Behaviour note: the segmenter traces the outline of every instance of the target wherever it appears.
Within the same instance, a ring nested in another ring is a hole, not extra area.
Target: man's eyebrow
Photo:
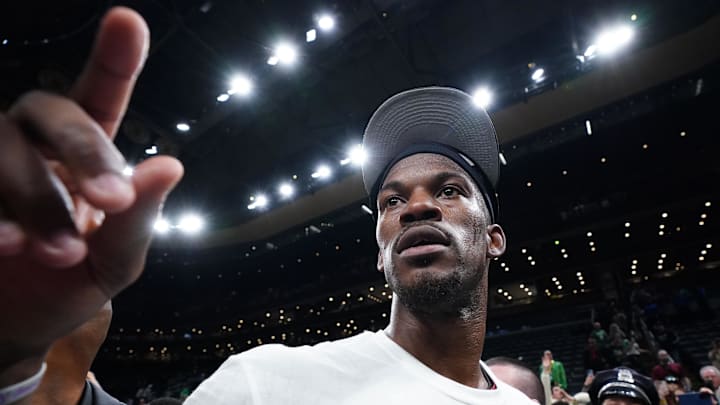
[[[469,180],[463,175],[461,173],[449,171],[446,171],[435,174],[433,180],[434,183],[442,183],[451,179],[457,179],[462,181],[465,185],[469,184]],[[386,190],[401,190],[405,187],[405,183],[399,180],[395,180],[386,183],[379,189],[378,194]]]

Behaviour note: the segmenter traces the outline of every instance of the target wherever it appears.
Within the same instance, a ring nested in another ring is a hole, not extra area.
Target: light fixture
[[[153,227],[154,231],[160,234],[166,234],[170,229],[170,225],[168,221],[161,217],[154,222]]]
[[[250,199],[254,201],[246,207],[250,210],[253,210],[259,208],[263,208],[267,206],[269,202],[269,199],[263,194],[259,194],[255,197]]]
[[[585,121],[586,134],[588,135],[592,135],[592,127],[590,119]]]
[[[609,55],[614,53],[631,42],[634,35],[634,31],[632,27],[625,25],[620,26],[609,29],[600,33],[596,42],[598,54],[602,54]]]
[[[354,146],[350,149],[346,158],[340,161],[341,165],[346,165],[350,163],[357,166],[361,166],[366,161],[367,155],[363,148],[361,144],[359,144]]]
[[[151,147],[145,149],[145,154],[150,155],[155,155],[158,153],[158,149],[156,145],[152,145]]]
[[[279,60],[277,56],[273,55],[267,59],[267,64],[273,66],[277,65]]]
[[[626,228],[628,228],[632,225],[631,224],[630,222],[626,222],[625,225]]]
[[[309,42],[314,42],[317,38],[317,32],[315,29],[311,29],[306,32],[306,42],[311,43]]]
[[[503,153],[501,151],[499,154],[499,158],[500,162],[503,166],[507,166],[507,162],[505,157]]]
[[[190,130],[190,125],[184,122],[182,122],[175,125],[177,130],[182,132],[186,132]]]
[[[128,177],[132,176],[134,172],[134,168],[132,166],[126,165],[122,172],[123,175]]]
[[[331,169],[328,166],[324,165],[320,165],[316,170],[315,172],[311,174],[311,177],[317,179],[324,179],[329,178],[332,173]]]
[[[536,68],[538,69],[534,70],[531,76],[532,80],[537,83],[542,82],[545,78],[545,70],[542,68]]]
[[[483,109],[487,109],[492,101],[492,94],[487,87],[480,87],[474,91],[472,95],[473,100],[475,105]]]
[[[276,58],[275,64],[291,65],[295,63],[297,59],[297,52],[294,46],[288,43],[280,43],[275,47],[274,51],[274,55]],[[271,60],[268,60],[269,65]]]
[[[284,198],[288,198],[292,196],[294,193],[294,188],[288,183],[283,183],[279,186],[278,190],[279,194]]]
[[[219,102],[226,102],[230,98],[229,94],[225,93],[218,95],[216,99]]]
[[[246,76],[241,74],[237,74],[230,80],[230,86],[226,94],[232,95],[236,94],[241,96],[245,96],[249,95],[252,91],[253,86],[251,80]]]
[[[193,213],[189,213],[182,216],[177,226],[177,228],[184,232],[188,234],[196,234],[204,228],[204,221],[201,217]]]
[[[333,18],[329,15],[323,15],[318,18],[318,28],[319,28],[324,31],[329,31],[333,29],[335,25],[335,22]]]

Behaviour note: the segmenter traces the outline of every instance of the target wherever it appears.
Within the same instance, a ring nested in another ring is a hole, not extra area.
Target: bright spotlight
[[[144,152],[148,155],[155,155],[158,153],[158,149],[156,145],[152,145],[150,148],[146,148]]]
[[[596,44],[598,53],[608,55],[613,53],[625,46],[631,41],[634,35],[634,30],[629,26],[620,26],[602,32],[598,37]]]
[[[534,82],[538,83],[544,80],[545,76],[544,77],[545,72],[543,68],[538,68],[532,73],[531,77]]]
[[[291,65],[296,62],[297,56],[297,52],[295,48],[291,45],[286,43],[280,43],[275,48],[274,55],[273,55],[276,59],[275,64]],[[272,65],[271,60],[268,60],[268,64]]]
[[[184,232],[188,234],[195,234],[201,231],[204,227],[204,220],[199,216],[195,214],[190,213],[182,216],[177,226],[177,228]]]
[[[294,193],[294,188],[288,183],[284,183],[279,186],[278,190],[281,196],[285,198],[291,197]]]
[[[311,43],[309,42],[314,42],[317,38],[317,32],[315,29],[311,29],[306,32],[306,42]]]
[[[126,165],[122,172],[123,174],[124,175],[128,177],[132,176],[134,172],[134,168],[132,166]]]
[[[491,104],[492,100],[492,94],[487,87],[481,87],[474,91],[472,96],[474,103],[479,107],[485,109]]]
[[[268,58],[267,63],[269,65],[274,66],[278,64],[278,57],[274,55]]]
[[[230,97],[229,94],[224,93],[222,94],[221,94],[215,99],[219,102],[226,102],[229,98]]]
[[[334,20],[331,16],[327,15],[322,15],[318,20],[318,26],[321,30],[325,31],[329,31],[333,29],[335,25],[335,21]]]
[[[341,165],[346,165],[351,163],[357,166],[361,166],[365,161],[367,157],[366,153],[362,147],[363,146],[359,144],[354,146],[350,149],[346,158],[341,161]]]
[[[166,234],[170,229],[170,224],[165,219],[160,217],[155,222],[153,226],[153,228],[157,233],[162,234]]]
[[[324,165],[320,165],[315,172],[311,174],[312,179],[313,178],[320,179],[324,179],[329,178],[332,172],[331,170],[328,166]]]
[[[230,87],[227,92],[230,95],[237,94],[243,96],[250,94],[252,90],[252,83],[249,78],[243,75],[237,75],[232,78],[230,83]]]
[[[186,132],[190,130],[190,126],[186,123],[182,122],[176,125],[176,129],[182,132]]]
[[[267,206],[269,202],[268,198],[264,195],[262,194],[258,194],[254,199],[253,203],[249,204],[247,208],[251,210],[257,209],[258,208],[263,208]]]

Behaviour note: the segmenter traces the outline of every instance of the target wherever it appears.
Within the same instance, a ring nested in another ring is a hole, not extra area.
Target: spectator
[[[597,345],[601,348],[607,347],[608,341],[608,335],[606,331],[602,328],[601,323],[597,321],[593,323],[593,330],[591,331],[591,335],[596,341]]]
[[[688,389],[690,385],[684,370],[681,364],[674,361],[666,350],[659,350],[657,355],[658,363],[652,370],[652,379],[657,383],[665,381],[667,376],[673,376],[677,378],[685,389]]]
[[[716,366],[712,365],[708,365],[700,368],[700,376],[703,382],[705,387],[711,391],[715,397],[716,401],[720,402],[720,371]]]
[[[517,360],[505,357],[495,357],[486,361],[487,365],[497,378],[522,392],[534,401],[542,405],[549,404],[546,400],[543,386],[537,376],[528,368],[524,364]]]
[[[549,366],[550,372],[551,384],[556,385],[564,389],[567,389],[567,383],[565,370],[562,362],[553,360],[553,356],[551,350],[545,350],[543,355],[541,364],[539,367],[539,374],[542,375],[543,370]]]
[[[573,396],[569,395],[564,389],[556,385],[552,387],[552,395],[553,405],[560,404],[574,404],[575,400]]]
[[[716,339],[712,342],[712,346],[711,349],[708,353],[708,357],[713,366],[717,369],[720,369],[720,339]]]
[[[599,346],[598,346],[596,338],[592,336],[588,338],[588,343],[585,349],[584,354],[584,366],[585,370],[592,370],[593,372],[597,372],[608,368],[607,362]]]
[[[657,391],[651,379],[638,373],[634,370],[627,368],[622,367],[599,372],[591,385],[589,395],[593,405],[629,405],[633,404],[648,405],[659,405],[660,399]]]

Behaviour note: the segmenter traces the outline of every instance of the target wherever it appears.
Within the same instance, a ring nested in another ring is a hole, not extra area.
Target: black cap
[[[652,380],[630,368],[619,367],[611,370],[607,370],[597,373],[589,389],[589,394],[593,405],[600,405],[604,399],[611,397],[618,397],[631,398],[640,402],[646,405],[659,405],[659,397]]]
[[[363,147],[368,157],[363,167],[363,181],[374,208],[378,191],[390,168],[402,158],[418,153],[438,153],[450,158],[466,170],[480,188],[493,220],[498,218],[497,196],[495,190],[499,175],[499,156],[497,136],[493,125],[486,111],[477,106],[470,95],[460,90],[447,87],[425,87],[404,91],[389,98],[373,114],[364,132]]]

